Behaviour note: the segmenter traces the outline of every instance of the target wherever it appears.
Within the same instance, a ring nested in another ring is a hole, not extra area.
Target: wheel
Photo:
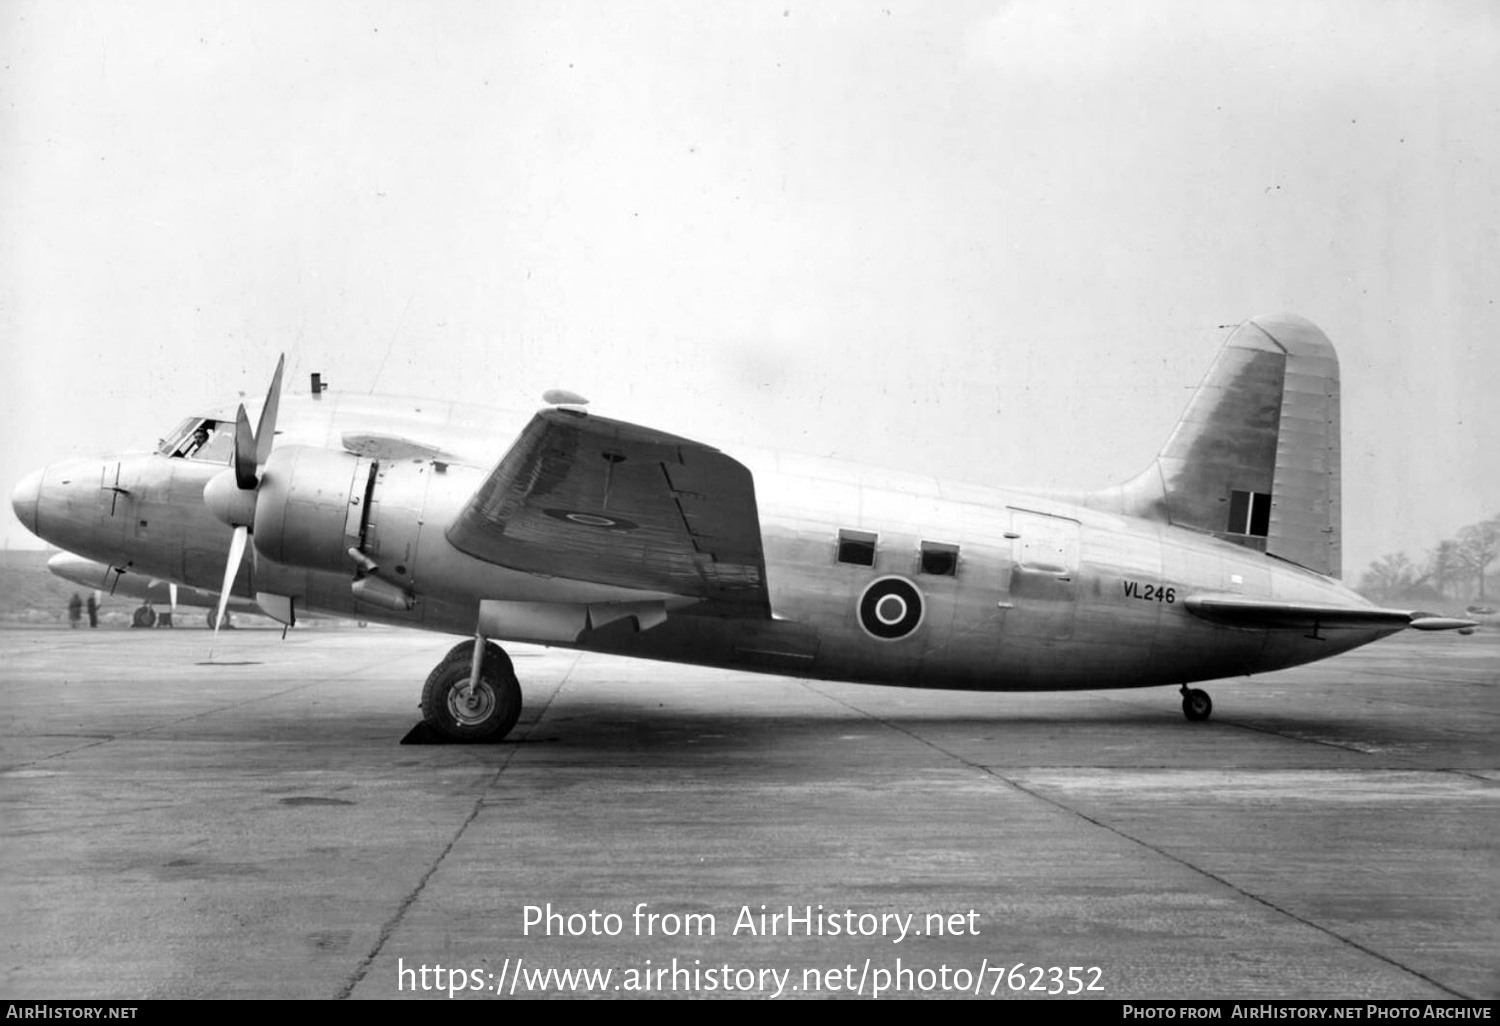
[[[433,729],[452,740],[470,742],[498,740],[508,734],[518,720],[522,704],[521,689],[506,657],[503,663],[487,658],[481,668],[480,678],[471,694],[468,684],[471,667],[469,652],[465,650],[460,657],[443,660],[430,674],[424,686],[421,705],[425,722]]]
[[[1183,712],[1187,719],[1191,721],[1204,721],[1210,718],[1212,710],[1212,702],[1208,693],[1200,689],[1186,689],[1183,694],[1182,704]]]
[[[210,609],[207,614],[206,619],[207,624],[210,628],[214,628],[216,624],[217,614],[217,609]],[[223,626],[226,629],[233,629],[232,617],[227,608],[224,615]]]
[[[157,620],[157,614],[150,605],[144,605],[135,609],[132,619],[132,626],[138,628],[149,628],[154,626]]]

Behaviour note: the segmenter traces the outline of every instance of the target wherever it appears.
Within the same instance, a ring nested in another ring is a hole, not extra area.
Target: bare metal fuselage
[[[1204,534],[1053,499],[801,457],[733,450],[754,475],[772,620],[712,616],[663,595],[671,615],[645,630],[627,616],[567,640],[495,624],[490,634],[628,655],[805,676],[910,686],[1003,691],[1135,687],[1173,684],[1268,671],[1326,657],[1393,632],[1366,628],[1310,632],[1229,627],[1192,616],[1181,601],[1191,593],[1209,593],[1346,606],[1367,604],[1335,580]],[[451,546],[444,534],[525,419],[426,401],[287,397],[276,449],[303,446],[308,470],[322,482],[307,507],[322,536],[297,537],[302,522],[256,527],[254,559],[247,553],[233,592],[295,595],[299,610],[472,636],[482,601],[542,607],[632,602],[639,594],[558,576],[515,571],[474,558]],[[149,453],[55,465],[34,481],[36,504],[27,526],[56,545],[133,572],[218,590],[231,531],[203,502],[203,489],[225,465]],[[860,622],[859,603],[872,581],[902,578],[920,595],[920,623],[898,639],[878,638]],[[414,600],[409,610],[361,601],[351,589],[352,565],[336,540],[340,530]],[[357,455],[365,437],[409,439],[444,456]],[[877,535],[873,566],[838,560],[840,530]],[[955,573],[923,573],[923,542],[958,548]],[[276,558],[320,544],[318,560]]]

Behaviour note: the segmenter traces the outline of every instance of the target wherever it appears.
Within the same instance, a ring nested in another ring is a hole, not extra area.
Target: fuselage
[[[1334,579],[1210,536],[1072,501],[807,457],[725,447],[753,473],[772,618],[731,618],[666,597],[670,615],[644,630],[628,617],[563,641],[496,629],[491,634],[637,656],[802,676],[912,686],[985,690],[1044,690],[1151,686],[1258,673],[1322,658],[1391,633],[1373,629],[1301,632],[1227,627],[1193,617],[1181,600],[1202,593],[1352,606],[1369,605]],[[630,602],[629,592],[486,563],[451,546],[444,533],[530,416],[414,399],[284,396],[276,442],[283,472],[316,481],[297,519],[259,530],[235,580],[235,595],[295,594],[298,610],[472,636],[480,602],[554,603]],[[55,465],[25,481],[12,502],[24,523],[47,541],[113,567],[218,591],[232,532],[203,502],[204,487],[226,468],[226,452],[186,456],[163,449]],[[342,542],[352,540],[381,565],[383,575],[410,598],[410,608],[368,601],[350,588],[355,569]]]

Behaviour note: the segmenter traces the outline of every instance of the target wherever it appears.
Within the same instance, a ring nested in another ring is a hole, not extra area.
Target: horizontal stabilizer
[[[1366,629],[1394,631],[1410,627],[1422,630],[1459,629],[1476,626],[1473,621],[1450,618],[1433,617],[1426,613],[1378,608],[1373,606],[1338,606],[1313,603],[1262,600],[1230,595],[1189,596],[1183,603],[1190,613],[1210,622],[1226,626],[1262,629],[1293,629],[1316,630],[1325,628]]]
[[[1408,626],[1414,629],[1428,631],[1459,629],[1471,629],[1478,626],[1478,621],[1455,618],[1434,616],[1416,613]]]

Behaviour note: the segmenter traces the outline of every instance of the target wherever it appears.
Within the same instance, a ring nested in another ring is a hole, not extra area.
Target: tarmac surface
[[[0,629],[0,993],[9,998],[423,998],[535,996],[862,996],[1031,997],[1053,990],[1107,998],[1497,998],[1500,983],[1500,632],[1400,636],[1310,667],[1207,686],[1217,705],[1209,723],[1188,723],[1173,689],[1058,694],[958,694],[812,682],[511,646],[528,705],[509,741],[489,746],[403,746],[425,676],[454,639],[388,630],[225,631],[210,666],[206,630]]]

